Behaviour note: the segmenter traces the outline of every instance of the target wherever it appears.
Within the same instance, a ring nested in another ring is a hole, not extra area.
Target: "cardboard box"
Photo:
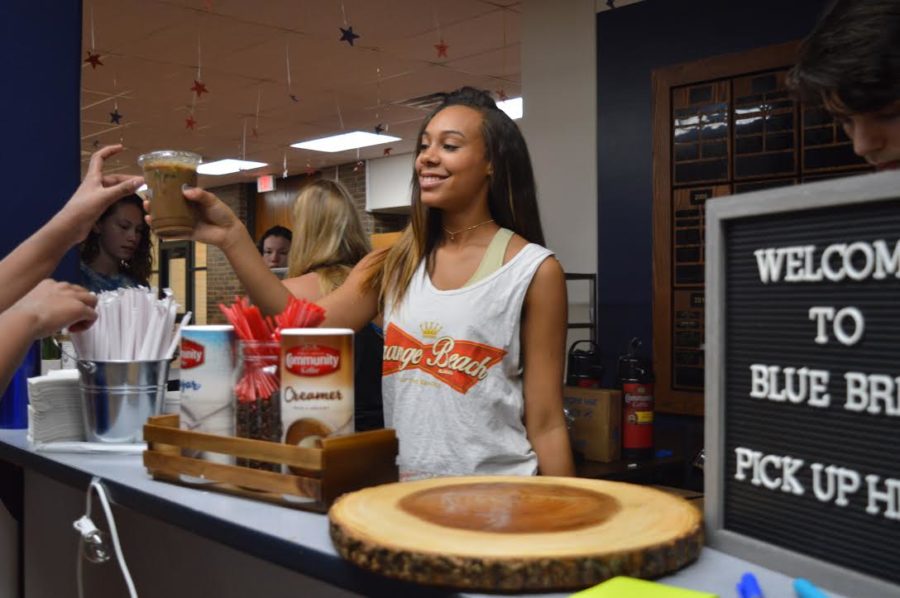
[[[619,460],[621,452],[621,438],[622,398],[621,391],[609,389],[595,389],[564,386],[564,406],[574,420],[570,436],[574,451],[593,461],[610,462]]]

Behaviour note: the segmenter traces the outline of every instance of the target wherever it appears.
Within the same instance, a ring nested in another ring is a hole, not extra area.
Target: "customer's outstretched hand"
[[[9,309],[10,315],[17,314],[25,320],[34,340],[46,337],[66,327],[75,332],[86,329],[91,326],[98,316],[95,310],[97,303],[97,296],[80,286],[65,282],[59,282],[46,278]]]
[[[75,244],[85,239],[91,228],[109,206],[124,196],[134,193],[143,182],[143,178],[139,176],[116,174],[102,174],[105,160],[123,150],[123,145],[117,144],[103,147],[92,155],[85,177],[79,187],[58,214],[76,235]]]

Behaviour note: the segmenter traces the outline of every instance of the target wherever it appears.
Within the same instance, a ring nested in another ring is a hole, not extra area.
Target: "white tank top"
[[[383,361],[383,390],[385,426],[395,428],[399,441],[398,464],[402,480],[451,475],[536,475],[538,460],[525,434],[520,340],[522,307],[526,293],[537,268],[553,252],[538,245],[528,244],[499,269],[469,287],[442,291],[433,287],[422,260],[400,305],[394,307],[389,300],[385,308],[385,331]]]

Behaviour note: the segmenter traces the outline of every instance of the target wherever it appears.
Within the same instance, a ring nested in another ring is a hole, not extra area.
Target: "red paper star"
[[[383,156],[390,156],[392,151],[392,148],[390,147],[383,149]]]
[[[497,90],[497,97],[499,101],[504,101],[508,99],[508,97],[504,89],[502,88],[501,88]]]
[[[185,119],[185,128],[189,129],[194,130],[197,123],[192,114]]]
[[[195,92],[198,98],[202,96],[203,93],[209,93],[207,88],[205,84],[198,80],[194,80],[194,84],[191,88],[191,91]]]
[[[93,53],[89,50],[87,52],[87,58],[83,62],[91,65],[92,69],[94,69],[98,66],[103,66],[103,63],[100,58],[100,55]]]
[[[438,58],[447,57],[447,51],[449,46],[445,43],[442,38],[439,43],[434,45],[435,50],[436,49]]]

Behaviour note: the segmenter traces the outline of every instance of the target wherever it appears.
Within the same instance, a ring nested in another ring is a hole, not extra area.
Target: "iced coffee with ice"
[[[144,178],[148,188],[147,193],[150,200],[150,214],[152,218],[152,229],[161,239],[174,238],[184,238],[190,236],[196,223],[196,208],[183,197],[182,189],[185,185],[193,187],[197,185],[197,167],[201,160],[200,156],[191,152],[163,150],[141,155],[137,160],[144,172]]]

